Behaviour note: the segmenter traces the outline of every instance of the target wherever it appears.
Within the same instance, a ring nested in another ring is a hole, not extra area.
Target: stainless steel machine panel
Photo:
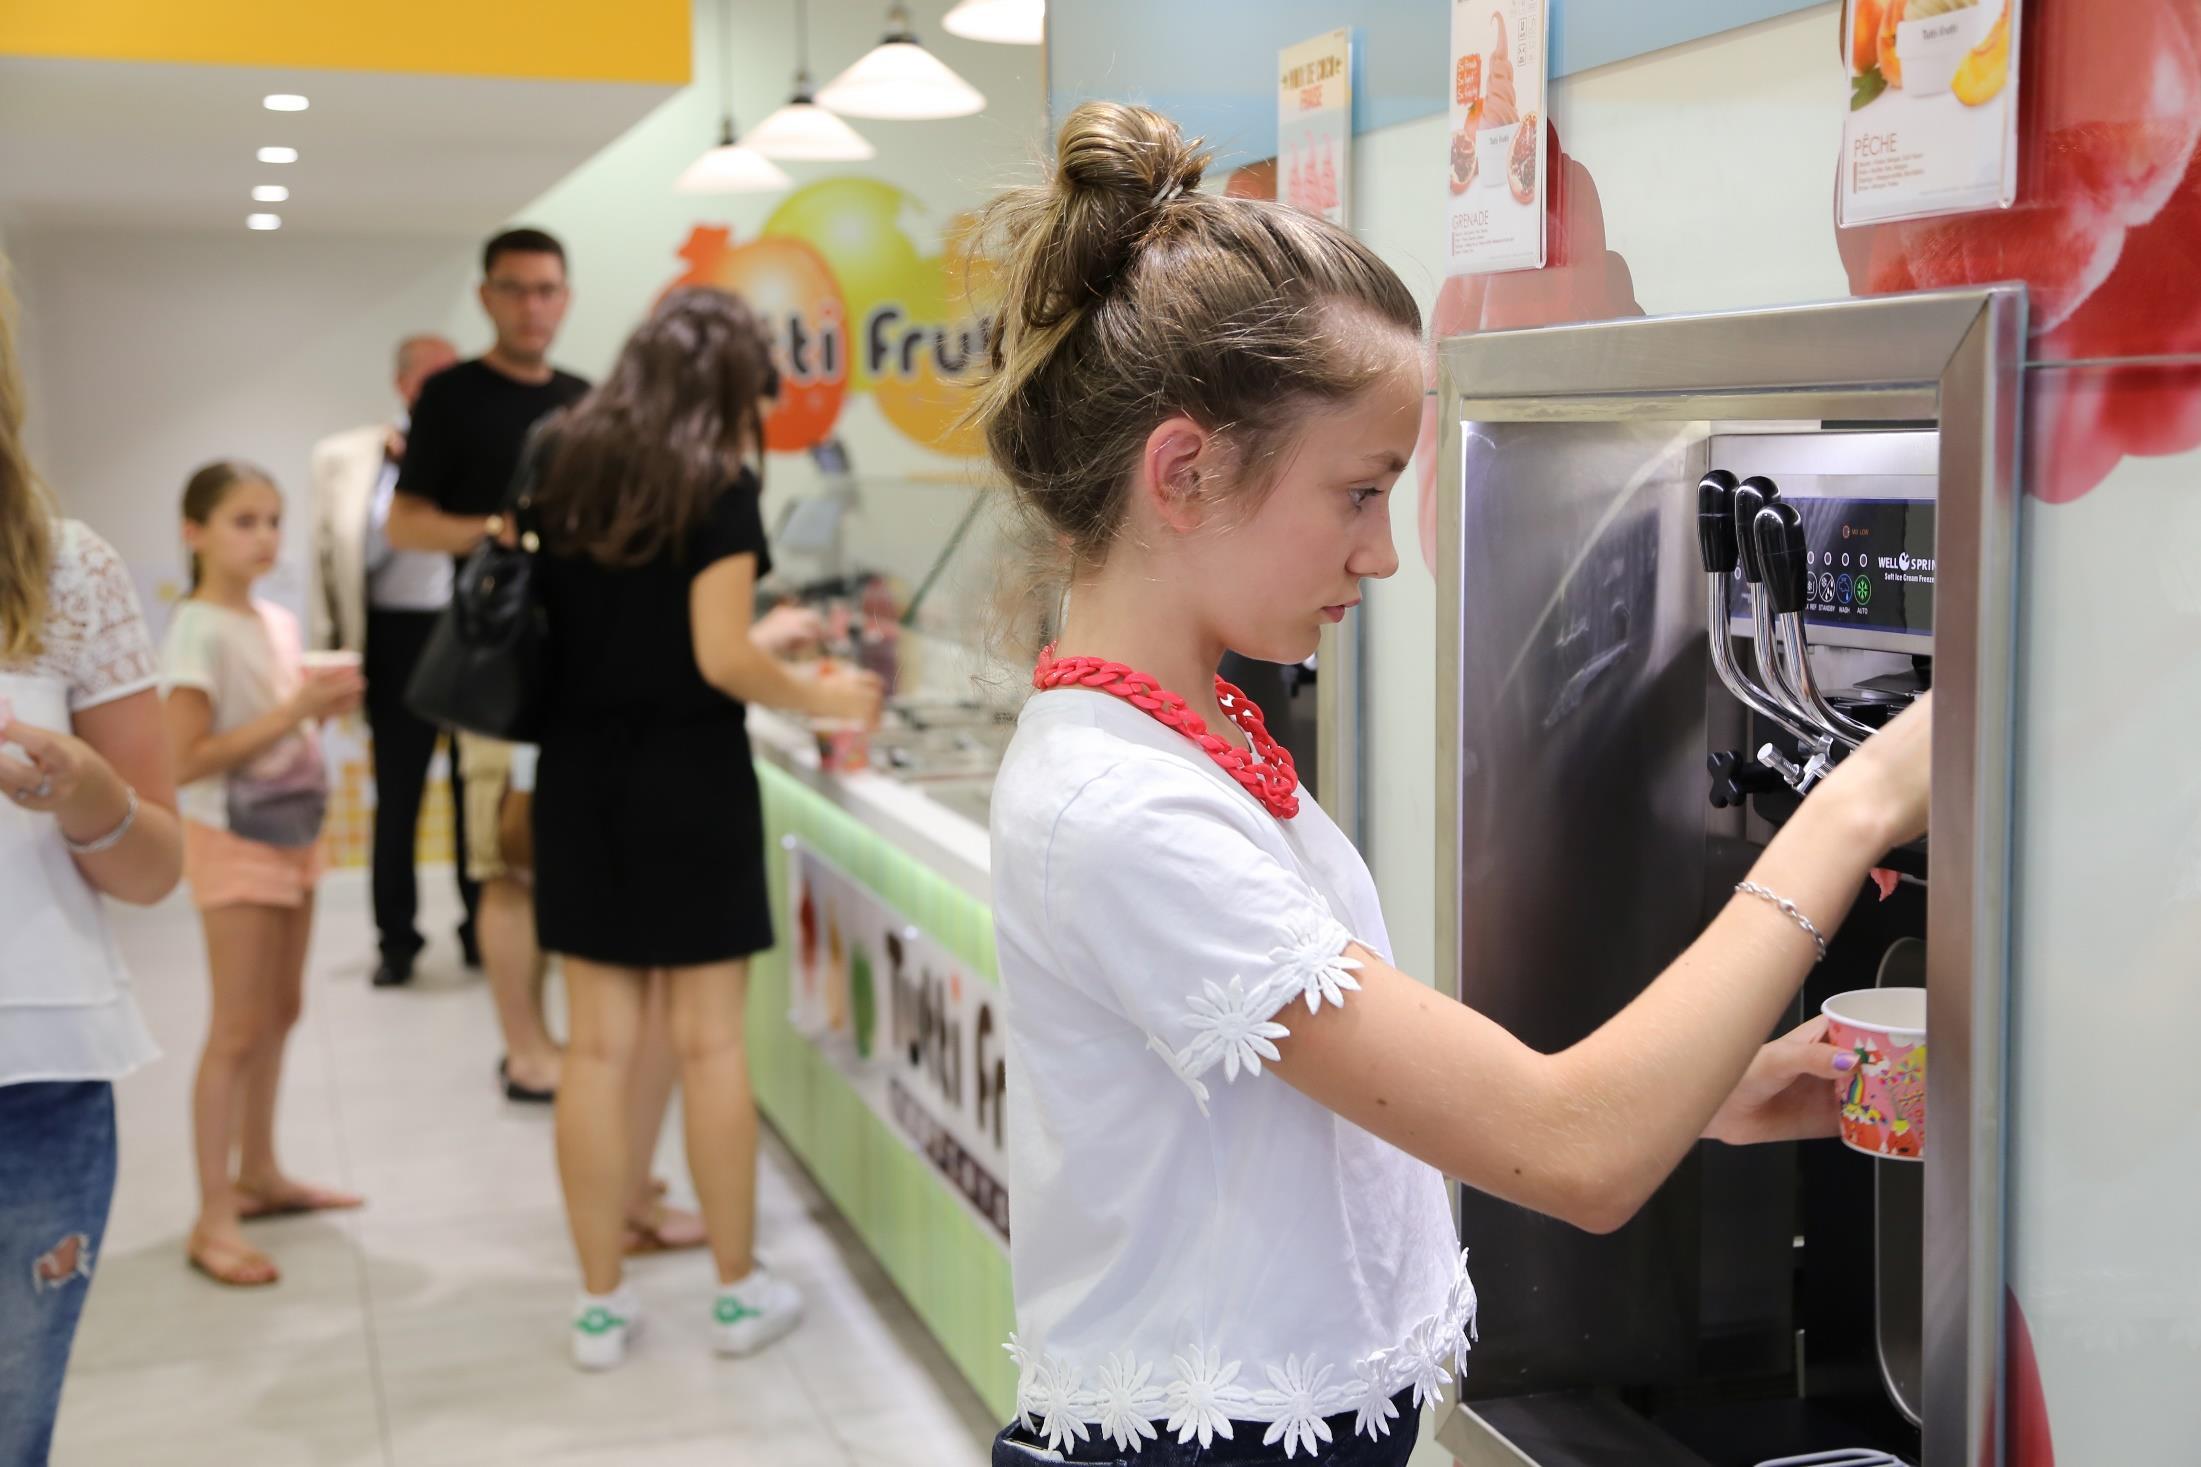
[[[1496,432],[1472,445],[1486,479],[1507,491],[1469,496],[1459,514],[1465,621],[1459,678],[1477,694],[1460,705],[1458,971],[1473,976],[1461,996],[1539,1050],[1560,1050],[1622,1005],[1697,932],[1705,879],[1703,728],[1707,703],[1693,502],[1666,490],[1694,478],[1702,437],[1659,424],[1601,423],[1570,432],[1565,455],[1548,452],[1536,435]],[[1602,1239],[1519,1209],[1502,1209],[1504,1236],[1472,1236],[1480,1289],[1537,1302],[1485,1334],[1472,1362],[1475,1387],[1503,1393],[1510,1382],[1539,1389],[1678,1376],[1693,1368],[1696,1234],[1684,1188],[1668,1188],[1636,1226]],[[1614,1305],[1616,1280],[1663,1292]],[[1647,726],[1669,735],[1655,742],[1638,736]]]
[[[2000,1123],[2018,359],[2025,313],[2022,291],[1999,287],[1700,317],[1661,318],[1465,337],[1442,346],[1439,675],[1439,950],[1464,999],[1546,1051],[1573,1043],[1615,1013],[1699,932],[1794,797],[1784,788],[1718,809],[1707,802],[1707,750],[1754,747],[1765,731],[1714,672],[1696,521],[1699,480],[1716,467],[1780,481],[1795,560],[1829,553],[1851,579],[1779,620],[1784,645],[1832,691],[1931,679],[1936,701],[1930,880],[1853,919],[1824,977],[1870,984],[1885,955],[1923,936],[1933,1052],[1927,1161],[1882,1188],[1861,1156],[1847,1174],[1799,1148],[1703,1148],[1627,1228],[1596,1238],[1471,1193],[1462,1208],[1485,1302],[1482,1341],[1443,1441],[1466,1462],[1553,1467],[1621,1461],[1745,1466],[1807,1446],[1843,1447],[1840,1405],[1870,1397],[1925,1467],[1975,1467],[1996,1406],[2002,1301]],[[1840,1227],[1807,1224],[1805,1199],[1830,1181],[1859,1200]],[[1839,759],[1839,714],[1823,703],[1824,759]],[[1871,555],[1863,604],[1842,555]],[[1742,1443],[1765,1422],[1762,1454]]]

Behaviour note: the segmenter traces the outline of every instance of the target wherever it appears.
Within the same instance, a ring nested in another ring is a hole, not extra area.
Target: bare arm
[[[698,668],[707,682],[730,697],[747,703],[818,717],[843,716],[866,722],[876,718],[878,700],[876,682],[858,675],[817,679],[799,677],[753,638],[756,557],[750,553],[723,557],[696,577],[691,588],[691,615]],[[851,689],[869,687],[868,708]]]
[[[181,835],[156,693],[149,689],[74,714],[68,733],[14,722],[0,725],[0,742],[14,743],[29,762],[0,753],[0,785],[27,810],[52,816],[64,837],[82,846],[114,836],[130,816],[130,789],[138,791],[138,814],[114,846],[94,853],[72,855],[81,873],[96,888],[123,901],[147,905],[168,895],[181,875]]]
[[[391,549],[405,551],[426,551],[457,555],[466,554],[491,533],[492,517],[451,515],[418,495],[401,492],[394,494],[384,533]]]
[[[79,712],[73,720],[75,734],[99,756],[110,776],[138,792],[138,816],[126,838],[104,852],[74,857],[79,868],[95,887],[119,900],[147,906],[167,896],[181,877],[182,841],[172,769],[163,733],[159,693],[149,689]],[[106,808],[61,816],[63,833],[78,844],[94,842],[113,831],[127,811],[127,799],[114,800]]]
[[[1275,1072],[1326,1107],[1470,1186],[1600,1233],[1625,1224],[1680,1162],[1734,1090],[1814,962],[1811,940],[1766,902],[1737,895],[1698,940],[1622,1011],[1588,1037],[1557,1055],[1538,1054],[1488,1019],[1359,950],[1362,990],[1345,1004],[1293,1022]],[[1753,867],[1751,879],[1790,898],[1827,934],[1844,918],[1872,863],[1923,825],[1924,791],[1889,785],[1884,765],[1913,759],[1922,773],[1929,726],[1922,710],[1890,727],[1895,741],[1805,802]]]
[[[170,750],[177,778],[185,785],[239,768],[282,740],[306,722],[342,713],[355,705],[364,686],[356,673],[325,673],[307,677],[295,695],[273,709],[225,733],[213,734],[213,708],[205,691],[192,687],[174,687],[165,700],[164,712]]]

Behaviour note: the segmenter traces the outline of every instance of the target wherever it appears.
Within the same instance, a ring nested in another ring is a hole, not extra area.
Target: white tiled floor
[[[57,1467],[288,1467],[455,1467],[518,1462],[533,1467],[747,1467],[950,1467],[984,1463],[993,1423],[868,1254],[784,1152],[768,1146],[761,1187],[760,1234],[766,1255],[807,1289],[812,1315],[795,1337],[750,1361],[719,1361],[707,1349],[710,1264],[697,1253],[642,1260],[633,1269],[651,1318],[625,1369],[583,1377],[565,1362],[563,1326],[575,1281],[557,1193],[548,1110],[503,1103],[491,1077],[498,1050],[488,997],[477,975],[460,976],[450,935],[456,905],[444,873],[424,874],[424,930],[436,939],[411,990],[375,992],[366,983],[372,947],[363,879],[339,874],[324,886],[303,1022],[291,1043],[280,1126],[285,1164],[299,1176],[354,1186],[370,1199],[359,1214],[255,1223],[255,1235],[283,1267],[283,1282],[268,1291],[225,1291],[186,1271],[181,1248],[196,1202],[188,1151],[188,1094],[207,1002],[197,918],[184,902],[117,917],[141,1000],[167,1057],[119,1087],[123,1161],[114,1211],[66,1391],[54,1457]],[[659,1170],[684,1188],[675,1112]]]

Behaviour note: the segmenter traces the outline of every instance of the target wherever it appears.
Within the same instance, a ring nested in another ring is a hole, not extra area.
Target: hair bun
[[[1033,281],[1041,298],[1027,303],[1035,325],[1087,305],[1107,294],[1152,232],[1163,205],[1199,185],[1209,159],[1196,140],[1187,140],[1174,122],[1149,108],[1109,102],[1086,102],[1073,111],[1059,135],[1052,225],[1057,246],[1042,277]]]
[[[1089,102],[1078,107],[1066,122],[1058,143],[1058,176],[1065,194],[1102,193],[1120,196],[1125,204],[1149,206],[1199,185],[1209,160],[1197,140],[1187,141],[1174,121],[1146,107],[1108,102]]]

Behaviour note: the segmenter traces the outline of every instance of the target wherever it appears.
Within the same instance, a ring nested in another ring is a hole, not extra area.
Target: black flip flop
[[[506,1099],[515,1103],[545,1104],[555,1102],[556,1088],[535,1088],[517,1084],[509,1079],[508,1058],[500,1059],[498,1070],[498,1078],[503,1087]]]

